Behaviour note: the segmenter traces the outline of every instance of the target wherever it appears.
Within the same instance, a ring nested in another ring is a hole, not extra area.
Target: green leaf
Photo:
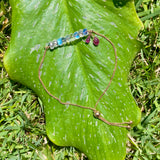
[[[46,128],[48,136],[53,143],[62,146],[74,146],[87,155],[90,160],[119,160],[124,159],[126,152],[126,147],[127,129],[108,125],[94,117],[92,111],[73,106],[66,106],[61,104],[47,94],[38,79],[38,69],[46,44],[53,40],[74,32],[80,29],[85,28],[92,29],[108,37],[114,44],[116,48],[118,56],[118,65],[114,79],[109,89],[96,108],[103,114],[105,119],[111,122],[122,122],[132,120],[134,126],[140,121],[140,112],[133,98],[127,85],[127,79],[131,63],[140,45],[136,39],[138,32],[142,25],[135,11],[134,2],[131,0],[120,1],[116,0],[83,0],[79,1],[73,0],[48,0],[47,2],[42,0],[34,0],[30,1],[26,0],[10,0],[12,8],[12,27],[11,42],[4,59],[4,64],[10,78],[23,84],[34,90],[41,99],[43,103],[46,117]],[[78,41],[70,45],[58,48],[52,51],[48,51],[41,71],[42,73],[41,77],[49,91],[64,102],[69,102],[86,106],[93,107],[100,96],[106,87],[111,77],[114,66],[114,54],[112,46],[104,39],[99,36],[100,42],[98,48],[91,44],[87,45],[82,41]]]

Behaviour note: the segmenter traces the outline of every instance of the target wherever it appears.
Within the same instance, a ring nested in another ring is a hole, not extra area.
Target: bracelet
[[[115,126],[128,128],[128,129],[132,127],[130,126],[133,122],[132,121],[126,122],[116,123],[118,122],[110,122],[105,119],[101,116],[101,114],[96,108],[101,99],[104,95],[110,86],[113,79],[114,78],[117,66],[117,54],[116,49],[112,41],[105,36],[92,30],[82,29],[81,30],[74,32],[74,33],[58,39],[48,43],[48,46],[46,47],[45,48],[43,56],[39,66],[38,75],[39,80],[43,87],[47,93],[49,95],[63,105],[69,105],[79,107],[84,109],[88,109],[93,111],[93,113],[94,117],[100,120],[109,125]],[[114,50],[115,58],[115,64],[113,72],[109,82],[105,89],[98,99],[94,107],[94,108],[71,103],[67,102],[63,102],[58,98],[51,93],[46,87],[41,77],[40,71],[46,55],[46,53],[48,49],[53,50],[64,45],[65,45],[82,38],[87,37],[85,41],[86,44],[90,43],[90,39],[92,38],[93,40],[93,44],[96,46],[100,45],[99,44],[99,39],[95,36],[92,35],[95,34],[107,40],[112,46]],[[129,125],[124,125],[124,124],[128,124]]]

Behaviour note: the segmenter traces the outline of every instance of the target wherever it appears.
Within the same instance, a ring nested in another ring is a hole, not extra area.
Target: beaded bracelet
[[[60,38],[56,40],[54,40],[48,44],[49,47],[52,51],[55,47],[56,48],[60,46],[68,44],[80,38],[82,38],[88,35],[88,33],[87,29],[82,29],[84,30],[80,29],[82,30],[75,32],[72,34],[68,35],[65,37]]]
[[[79,107],[84,109],[88,109],[93,111],[94,117],[97,118],[105,123],[109,125],[115,126],[128,128],[128,129],[132,127],[130,126],[133,122],[132,121],[126,122],[116,123],[118,122],[110,122],[103,118],[98,110],[96,110],[96,108],[101,99],[104,95],[110,86],[115,74],[117,66],[117,54],[116,49],[114,45],[111,40],[110,40],[105,36],[92,30],[82,29],[81,30],[74,32],[74,33],[58,39],[48,43],[48,46],[46,47],[45,48],[43,56],[39,66],[38,75],[40,82],[47,93],[61,104],[64,105],[69,105]],[[93,44],[96,46],[100,45],[99,44],[99,39],[95,36],[93,36],[93,33],[104,38],[105,39],[111,44],[114,50],[115,58],[115,64],[113,72],[109,82],[107,86],[103,92],[98,99],[94,107],[95,108],[83,106],[78,104],[75,104],[67,102],[63,102],[58,98],[52,94],[51,93],[46,87],[43,81],[42,82],[40,71],[45,58],[46,53],[48,49],[53,50],[56,48],[70,43],[81,38],[81,39],[87,36],[88,36],[85,41],[87,44],[89,43],[91,38],[93,38]],[[127,125],[122,125],[124,124],[129,124]]]

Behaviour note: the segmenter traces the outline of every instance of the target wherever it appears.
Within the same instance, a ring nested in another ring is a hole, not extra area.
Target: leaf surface
[[[12,27],[11,42],[4,59],[4,65],[9,75],[12,79],[25,85],[35,91],[37,95],[41,98],[45,106],[46,124],[47,133],[52,142],[61,146],[73,146],[77,148],[88,156],[90,160],[119,160],[124,159],[126,152],[126,145],[127,129],[108,125],[98,119],[94,118],[91,110],[84,109],[73,106],[66,106],[61,104],[47,94],[38,79],[38,69],[46,44],[51,41],[84,28],[92,29],[99,33],[103,34],[109,38],[114,44],[116,48],[118,56],[118,65],[114,79],[109,89],[98,105],[97,108],[105,119],[111,122],[122,122],[132,120],[135,126],[140,120],[140,112],[133,98],[127,85],[127,79],[131,63],[135,55],[139,48],[139,44],[136,39],[138,32],[142,25],[136,14],[133,1],[99,0],[50,0],[46,1],[40,0],[10,0],[12,8]],[[92,44],[86,45],[82,39],[66,46],[60,47],[52,51],[48,50],[41,72],[41,76],[48,90],[54,95],[59,98],[64,102],[69,102],[90,107],[94,107],[95,103],[106,87],[112,74],[114,66],[114,54],[112,46],[104,39],[99,36],[100,42],[98,48]]]

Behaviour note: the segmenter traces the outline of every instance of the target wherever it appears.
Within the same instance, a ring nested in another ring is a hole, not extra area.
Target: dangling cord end
[[[106,120],[102,117],[101,116],[100,112],[96,110],[94,110],[93,113],[94,113],[94,117],[97,118],[105,123],[109,125],[120,127],[126,128],[129,129],[132,127],[130,126],[133,122],[132,121],[128,122],[117,123],[115,122],[110,122]],[[126,126],[122,124],[124,124],[129,124]]]

